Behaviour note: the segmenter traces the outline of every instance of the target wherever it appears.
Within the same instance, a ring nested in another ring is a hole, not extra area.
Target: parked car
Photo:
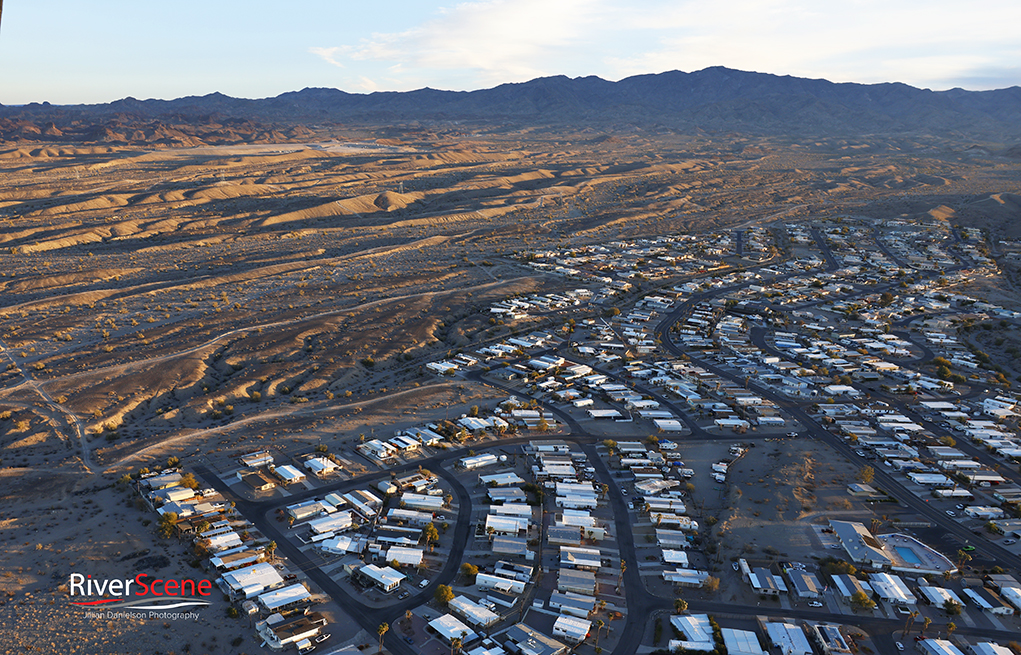
[[[898,651],[904,651],[905,649],[904,645],[900,642],[899,641],[894,643]]]
[[[823,603],[819,601],[812,601],[808,603],[808,607],[819,608],[823,607]]]
[[[946,514],[951,517],[956,517],[956,513],[952,510],[946,510]]]
[[[895,607],[895,611],[899,614],[904,615],[910,615],[911,611],[911,610],[906,607],[899,605]]]
[[[428,586],[430,582],[428,579],[424,579],[418,583],[419,588],[424,588]]]
[[[1016,541],[1015,539],[1011,538],[1012,539],[1006,539],[1001,543],[1004,545],[1011,545],[1017,542]]]

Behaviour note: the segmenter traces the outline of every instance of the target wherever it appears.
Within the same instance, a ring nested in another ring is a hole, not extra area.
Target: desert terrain
[[[910,218],[936,214],[955,225],[980,228],[995,242],[1021,239],[1021,162],[1009,143],[974,143],[940,135],[812,139],[692,133],[631,127],[558,129],[410,125],[360,128],[310,126],[261,130],[226,143],[197,130],[186,139],[141,131],[124,144],[68,142],[55,132],[0,143],[0,522],[3,624],[31,634],[46,633],[55,618],[39,607],[61,596],[55,583],[85,558],[108,559],[162,546],[112,486],[121,475],[180,456],[184,464],[226,449],[284,442],[310,444],[354,439],[370,430],[385,434],[402,421],[440,418],[502,395],[472,382],[449,382],[424,370],[427,362],[522,331],[559,326],[570,314],[537,315],[510,326],[489,319],[488,304],[518,294],[572,289],[572,281],[525,266],[525,254],[548,247],[598,244],[620,239],[857,215]],[[717,533],[726,558],[744,551],[762,557],[770,535],[842,500],[841,463],[811,447],[777,443],[747,467],[748,480],[768,477],[781,487],[760,498],[736,493],[719,508]],[[184,648],[159,625],[139,625],[135,634],[119,623],[100,652],[114,652],[136,638],[158,650]],[[1017,356],[1013,335],[973,334],[976,344]],[[995,283],[1002,298],[1016,294],[1014,261],[1003,255],[1004,279]],[[213,633],[190,648],[204,652],[234,652]],[[70,647],[69,625],[51,648]]]

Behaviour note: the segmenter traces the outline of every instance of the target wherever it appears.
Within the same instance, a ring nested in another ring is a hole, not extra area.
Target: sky
[[[553,75],[595,76],[614,81],[633,75],[721,66],[743,70],[860,83],[901,82],[922,88],[983,90],[1021,85],[1021,3],[1016,0],[840,0],[633,0],[480,0],[472,2],[389,0],[374,3],[337,0],[219,0],[160,2],[141,0],[7,0],[0,27],[0,104],[19,104],[48,101],[55,104],[102,103],[126,97],[166,99],[219,92],[235,97],[260,98],[309,87],[330,87],[354,93],[419,89],[472,90]]]

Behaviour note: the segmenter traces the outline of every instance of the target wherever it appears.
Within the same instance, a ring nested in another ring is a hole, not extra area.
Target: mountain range
[[[101,142],[124,138],[124,127],[157,121],[163,124],[236,124],[254,120],[264,131],[302,124],[384,125],[399,122],[456,122],[513,125],[578,126],[584,125],[657,127],[687,131],[806,135],[923,134],[1009,142],[1021,137],[1021,86],[989,91],[932,91],[898,83],[866,84],[842,83],[713,67],[690,73],[676,71],[629,77],[614,83],[594,76],[575,78],[555,76],[468,92],[443,91],[427,88],[406,92],[348,93],[337,89],[309,88],[264,99],[238,99],[218,93],[167,100],[139,100],[129,97],[106,104],[57,106],[46,103],[0,107],[0,139],[11,141],[64,137]]]

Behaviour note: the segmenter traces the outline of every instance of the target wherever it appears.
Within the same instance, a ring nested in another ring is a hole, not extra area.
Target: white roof
[[[1001,587],[1000,592],[1001,597],[1017,609],[1021,610],[1021,588],[1015,587]]]
[[[470,642],[477,638],[477,634],[471,629],[451,614],[446,614],[429,622],[429,626],[432,628],[449,642],[456,638],[461,638],[464,644]]]
[[[387,551],[386,560],[389,562],[394,560],[403,565],[411,565],[416,566],[420,564],[425,552],[421,549],[401,547],[393,546]]]
[[[398,584],[407,577],[405,575],[389,567],[379,567],[370,563],[358,570],[363,574],[385,585]]]
[[[337,554],[344,553],[351,551],[355,541],[351,536],[335,536],[319,543],[319,547],[323,550]]]
[[[458,596],[448,602],[448,607],[466,617],[471,622],[477,625],[490,625],[499,620],[499,615],[484,607],[464,596]]]
[[[686,642],[713,642],[712,629],[709,623],[708,615],[704,614],[692,615],[672,615],[670,618],[671,625],[683,633]]]
[[[672,564],[676,564],[684,567],[688,567],[688,558],[685,551],[664,549],[663,552],[663,558],[665,563]]]
[[[272,565],[268,563],[260,563],[223,574],[222,578],[230,587],[236,590],[258,586],[264,588],[273,586],[282,583],[283,579]]]
[[[308,523],[312,530],[318,534],[323,534],[330,532],[344,530],[353,526],[353,518],[350,511],[343,511],[324,517],[312,520]]]
[[[339,467],[333,461],[323,457],[314,457],[305,461],[304,466],[314,472],[327,471],[331,471]]]
[[[770,641],[785,655],[812,655],[813,651],[803,630],[796,625],[787,623],[768,622],[766,626]]]
[[[275,468],[275,473],[287,481],[295,481],[305,479],[306,475],[292,465],[283,465]]]
[[[766,655],[759,643],[757,636],[753,632],[727,628],[722,628],[721,631],[725,646],[729,655]]]
[[[951,590],[934,586],[920,585],[918,589],[921,594],[927,598],[932,605],[942,607],[947,600],[952,601],[963,607],[965,603]]]
[[[555,634],[559,633],[579,639],[583,639],[588,633],[591,627],[591,621],[566,615],[560,615],[555,622],[553,628]]]
[[[909,604],[915,604],[917,600],[900,577],[884,573],[870,573],[869,578],[872,587],[882,598],[897,602]]]
[[[236,532],[231,531],[227,533],[212,536],[208,538],[208,550],[216,552],[244,545],[241,539]]]
[[[311,595],[307,588],[301,583],[297,583],[292,585],[279,589],[264,593],[258,596],[258,600],[268,611],[310,598]]]
[[[975,655],[1013,655],[1013,652],[1009,648],[993,642],[982,642],[973,645],[972,649]]]
[[[942,639],[925,639],[919,642],[920,650],[924,653],[931,655],[963,655],[963,653],[954,645],[949,641]]]

